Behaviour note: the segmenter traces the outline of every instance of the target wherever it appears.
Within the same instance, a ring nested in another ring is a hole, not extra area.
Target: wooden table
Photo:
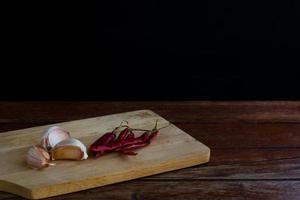
[[[211,148],[211,161],[207,164],[135,180],[51,198],[52,199],[170,199],[270,199],[300,199],[300,102],[204,102],[194,101],[192,102],[0,102],[0,131],[5,131],[53,123],[141,109],[151,109],[172,122]],[[0,192],[0,199],[23,199],[11,194]]]

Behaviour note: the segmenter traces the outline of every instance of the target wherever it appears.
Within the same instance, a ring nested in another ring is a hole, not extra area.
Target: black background
[[[17,3],[3,6],[2,30],[1,83],[0,100],[169,100],[257,100],[300,99],[300,81],[297,69],[299,67],[300,19],[299,1],[283,1],[279,2],[262,0],[258,2],[208,1],[195,2],[157,1],[126,1],[105,3],[77,4],[73,2],[63,4],[59,3]]]

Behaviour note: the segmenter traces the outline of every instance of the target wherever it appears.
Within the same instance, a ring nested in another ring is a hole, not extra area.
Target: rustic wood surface
[[[173,123],[211,148],[211,160],[208,164],[175,171],[140,179],[107,186],[51,198],[50,199],[141,199],[270,199],[299,199],[300,193],[300,102],[200,102],[195,101],[191,102],[0,102],[0,132],[72,120],[142,109],[150,109]],[[22,198],[8,193],[0,192],[0,199],[22,199]]]

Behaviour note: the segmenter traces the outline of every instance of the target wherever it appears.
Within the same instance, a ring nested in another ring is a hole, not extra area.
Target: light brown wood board
[[[208,162],[210,155],[210,149],[206,146],[172,124],[166,128],[160,130],[158,137],[147,147],[137,150],[138,155],[134,156],[127,156],[116,153],[112,153],[96,159],[91,156],[86,160],[80,161],[54,161],[57,165],[48,167],[42,170],[33,170],[26,165],[25,158],[30,145],[39,143],[43,132],[54,124],[1,133],[0,142],[0,190],[15,194],[30,199],[39,199],[78,191],[147,176],[192,166]],[[128,121],[133,128],[152,129],[157,119],[159,127],[167,126],[169,122],[149,109],[129,112],[73,121],[55,124],[62,127],[70,132],[72,137],[77,138],[83,142],[87,147],[95,140],[105,133],[117,126],[124,120]]]

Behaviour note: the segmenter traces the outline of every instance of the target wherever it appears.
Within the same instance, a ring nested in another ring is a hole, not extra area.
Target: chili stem
[[[147,131],[156,130],[154,129],[159,130],[160,130],[167,127],[171,125],[171,123],[170,123],[165,126],[161,127],[157,129],[157,125],[158,120],[156,120],[156,123],[154,128],[152,129],[143,129],[135,128],[131,128],[127,125],[122,125],[116,128],[119,128],[124,127],[128,128],[133,131]]]

